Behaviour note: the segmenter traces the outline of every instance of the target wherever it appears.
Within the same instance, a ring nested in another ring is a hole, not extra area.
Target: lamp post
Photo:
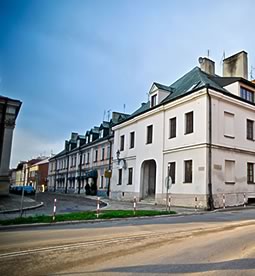
[[[119,148],[116,153],[117,160],[118,162],[118,166],[120,162],[120,153]]]

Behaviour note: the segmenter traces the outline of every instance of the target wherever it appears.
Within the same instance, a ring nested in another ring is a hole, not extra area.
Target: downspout
[[[206,92],[208,96],[209,102],[209,143],[208,148],[209,146],[208,157],[208,192],[209,196],[208,201],[208,206],[211,211],[214,209],[214,205],[212,189],[212,103],[211,96],[209,92],[208,85],[206,87]]]
[[[1,163],[2,156],[3,146],[4,135],[5,129],[5,122],[6,116],[7,104],[7,100],[5,100],[2,111],[2,116],[0,124],[0,165]]]
[[[111,169],[111,165],[112,153],[112,142],[109,138],[108,140],[110,145],[110,150],[109,148],[110,152],[109,157],[108,167],[108,171],[112,170]],[[109,176],[107,191],[107,195],[109,198],[110,190],[110,183],[111,179]]]
[[[55,172],[54,185],[54,192],[56,192],[56,185],[57,171],[57,160],[56,158],[55,165]]]
[[[78,194],[80,194],[81,184],[81,178],[82,164],[82,153],[80,150],[79,154],[80,154],[79,169],[79,179],[78,190]]]
[[[69,158],[68,153],[66,154],[67,158],[67,165],[66,180],[65,193],[67,193],[68,183],[68,177],[69,163]]]

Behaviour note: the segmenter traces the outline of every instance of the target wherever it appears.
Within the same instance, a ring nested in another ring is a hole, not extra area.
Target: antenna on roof
[[[255,67],[251,66],[250,75],[250,79],[253,80],[254,79],[253,72],[255,69]]]
[[[207,56],[209,59],[210,53],[210,49],[208,49],[207,52]]]
[[[124,112],[122,113],[125,113],[125,110],[126,106],[127,105],[123,104],[123,108]]]
[[[109,123],[110,120],[110,114],[111,110],[110,108],[107,112],[107,119]]]
[[[151,94],[147,93],[146,92],[147,97],[147,101],[149,101],[149,95]]]
[[[220,62],[220,67],[223,67],[223,61],[225,58],[225,50],[223,50],[223,54],[221,59]],[[222,68],[222,70],[223,70],[223,69]]]

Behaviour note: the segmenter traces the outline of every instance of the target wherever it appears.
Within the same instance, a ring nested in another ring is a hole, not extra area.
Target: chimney
[[[245,79],[248,79],[248,62],[247,53],[244,51],[242,51],[238,53],[227,58],[223,60],[223,77],[241,77]]]
[[[214,75],[215,75],[215,62],[211,60],[208,58],[204,57],[204,58],[201,57],[197,60],[199,61],[201,70],[207,73],[207,74]]]

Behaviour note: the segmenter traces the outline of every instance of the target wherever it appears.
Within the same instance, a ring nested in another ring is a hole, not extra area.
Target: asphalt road
[[[47,215],[52,215],[53,211],[54,201],[55,197],[57,200],[57,213],[59,214],[64,213],[84,211],[95,210],[96,208],[96,200],[89,199],[84,196],[75,194],[69,194],[53,193],[47,192],[45,193],[39,193],[35,196],[28,196],[32,199],[37,201],[38,203],[43,202],[43,206],[35,209],[29,210],[24,211],[23,216]],[[20,212],[14,213],[0,214],[0,219],[8,219],[18,217],[20,216]],[[100,203],[100,208],[106,205],[104,204]]]
[[[108,222],[67,225],[57,225],[49,227],[41,227],[25,229],[16,229],[0,232],[0,275],[116,275],[184,275],[192,273],[192,275],[255,275],[255,210],[250,210],[239,211],[189,216],[123,220]]]

